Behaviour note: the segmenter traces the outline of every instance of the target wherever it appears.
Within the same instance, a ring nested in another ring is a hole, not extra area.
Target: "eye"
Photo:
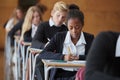
[[[57,17],[61,16],[59,15],[58,13]]]
[[[69,29],[72,30],[73,28],[74,27],[70,26]]]
[[[75,29],[79,29],[80,27],[81,26],[76,26]]]

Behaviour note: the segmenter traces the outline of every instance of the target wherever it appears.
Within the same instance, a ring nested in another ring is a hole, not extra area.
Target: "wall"
[[[96,35],[97,34],[101,31],[111,30],[114,31],[120,31],[120,22],[119,24],[120,18],[120,4],[119,6],[120,0],[62,0],[65,2],[70,4],[71,3],[76,3],[84,13],[85,17],[85,25],[83,30],[94,34]],[[2,27],[5,22],[9,17],[12,12],[12,11],[16,5],[17,1],[15,0],[1,0],[0,7],[0,31],[1,35],[0,36],[1,39],[0,44],[0,48],[3,48],[4,46],[4,40],[5,32],[3,28]],[[57,0],[41,0],[41,3],[47,6],[48,8],[48,9],[44,15],[44,17],[43,15],[44,20],[48,20],[50,16],[50,10],[52,9],[53,5],[56,1],[59,1]]]
[[[96,35],[97,34],[101,31],[111,30],[114,31],[120,31],[120,21],[119,23],[120,17],[120,4],[119,6],[120,0],[63,0],[63,1],[68,3],[68,4],[72,3],[76,3],[84,13],[85,17],[85,22],[84,31],[86,31],[92,33]],[[48,10],[44,16],[45,19],[49,19],[50,14],[49,16],[50,10],[51,10],[53,5],[50,4],[54,4],[54,3],[59,0],[53,0],[49,1],[45,0],[41,0],[42,3],[47,5],[48,9]]]
[[[3,49],[4,48],[5,36],[5,31],[3,27],[4,23],[7,21],[11,14],[16,5],[17,1],[18,0],[0,0],[0,49]]]

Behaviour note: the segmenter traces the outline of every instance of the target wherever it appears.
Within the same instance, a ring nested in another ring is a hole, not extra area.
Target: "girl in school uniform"
[[[34,37],[35,34],[39,25],[42,21],[42,18],[40,9],[36,6],[33,6],[29,8],[26,14],[25,19],[23,23],[21,36],[20,40],[23,41],[27,42],[31,42],[33,37]]]
[[[40,9],[36,6],[33,6],[29,8],[26,14],[25,19],[23,23],[21,36],[20,41],[22,45],[24,42],[31,42],[36,32],[39,25],[42,21],[42,17]],[[28,71],[29,67],[29,63],[27,68],[26,75],[26,80],[29,80],[28,74],[30,73]]]
[[[24,13],[22,8],[21,7],[17,7],[17,9],[16,7],[11,17],[7,22],[5,28],[7,33],[13,28],[15,24],[17,24],[20,20],[24,18]]]
[[[65,24],[65,21],[68,10],[67,4],[62,1],[58,1],[60,2],[56,2],[51,12],[51,16],[49,20],[41,23],[39,26],[34,38],[33,37],[32,46],[34,48],[43,49],[46,43],[58,32],[67,31],[68,30]]]
[[[84,16],[82,12],[83,11],[75,10],[70,10],[68,13],[66,21],[67,21],[67,26],[69,31],[62,32],[58,33],[52,38],[50,42],[45,48],[39,55],[39,58],[42,59],[46,59],[63,60],[67,61],[78,60],[85,60],[91,45],[94,38],[94,36],[92,34],[88,33],[82,31],[82,29],[84,25]],[[76,73],[77,71],[76,69],[60,68],[53,68],[52,70],[51,68],[50,80],[71,80]]]

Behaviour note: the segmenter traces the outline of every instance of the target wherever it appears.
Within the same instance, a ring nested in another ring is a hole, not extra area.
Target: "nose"
[[[76,33],[76,29],[74,27],[72,31],[74,33]]]

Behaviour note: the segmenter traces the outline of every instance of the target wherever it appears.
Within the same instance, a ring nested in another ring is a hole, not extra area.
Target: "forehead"
[[[38,13],[40,12],[37,11],[33,12],[33,14],[40,14]]]
[[[40,13],[37,11],[35,11],[35,13],[34,11],[32,15],[34,16],[38,16],[39,15],[40,17]]]
[[[68,20],[68,24],[81,24],[81,21],[77,18],[71,18]]]
[[[22,12],[19,8],[18,10],[17,8],[16,13],[22,13]]]
[[[53,14],[59,15],[57,14],[62,15],[66,15],[68,13],[65,11],[54,11]]]

